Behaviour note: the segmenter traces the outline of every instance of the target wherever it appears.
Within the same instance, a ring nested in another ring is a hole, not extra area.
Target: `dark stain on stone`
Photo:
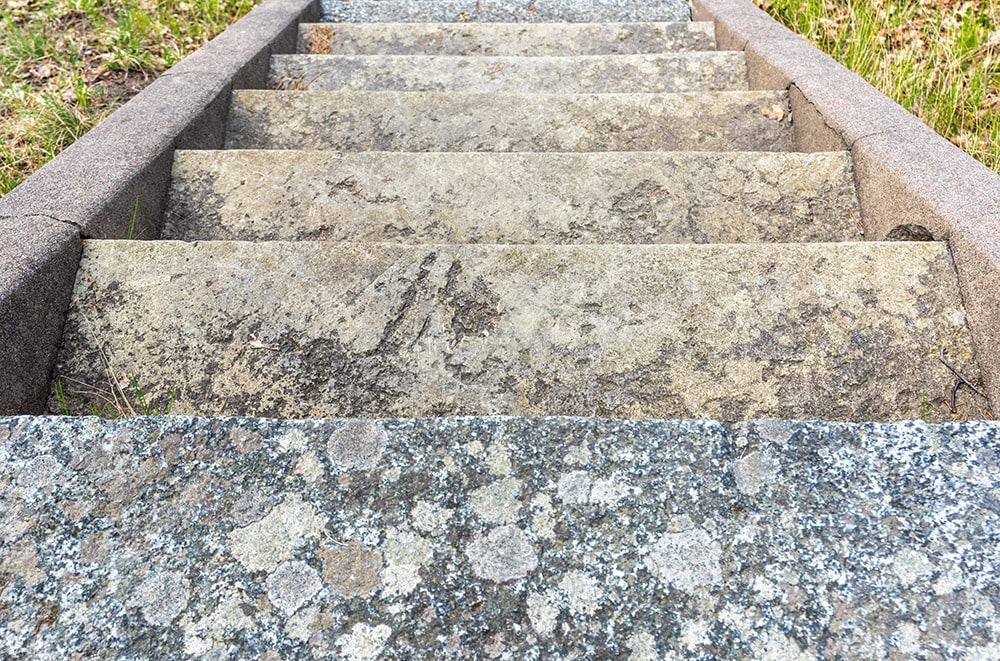
[[[856,290],[856,293],[865,306],[869,308],[875,308],[879,305],[879,300],[877,292],[875,289],[865,288]]]
[[[646,179],[625,192],[613,197],[609,211],[616,221],[621,224],[626,231],[638,229],[633,226],[637,223],[644,225],[656,220],[658,206],[671,195],[664,187],[652,180]]]
[[[477,276],[470,287],[464,288],[461,283],[462,266],[460,260],[454,260],[447,273],[445,286],[440,290],[445,304],[454,309],[450,322],[450,326],[456,340],[460,341],[465,337],[479,337],[484,336],[493,330],[500,318],[500,313],[498,308],[499,298],[482,276]]]
[[[224,209],[228,201],[227,197],[217,191],[216,181],[217,175],[205,169],[192,166],[193,171],[188,179],[172,178],[165,206],[161,238],[165,240],[191,240],[211,235],[220,238],[228,237],[219,210]]]
[[[895,227],[886,235],[886,240],[891,241],[934,241],[936,240],[931,231],[922,225],[914,224],[903,224]]]
[[[363,189],[356,179],[352,176],[343,179],[336,182],[328,182],[330,186],[330,190],[335,193],[345,192],[355,196],[359,196],[363,193]]]

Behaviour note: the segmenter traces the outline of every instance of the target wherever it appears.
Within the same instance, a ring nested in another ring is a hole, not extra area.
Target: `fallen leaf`
[[[776,104],[771,107],[761,109],[762,114],[770,119],[777,121],[781,121],[785,114],[785,110],[781,105]]]
[[[280,351],[280,347],[276,346],[270,345],[265,344],[261,341],[255,336],[251,334],[250,338],[249,347],[252,349],[257,349],[273,351]]]
[[[32,78],[36,80],[44,80],[52,77],[55,73],[54,67],[48,63],[44,63],[33,66],[29,69],[29,73]]]

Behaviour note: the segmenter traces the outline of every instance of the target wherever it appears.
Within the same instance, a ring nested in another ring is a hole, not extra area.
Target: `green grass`
[[[252,8],[260,0],[126,0],[115,2],[104,0],[6,0],[0,4],[0,197],[103,119],[163,71],[200,46]]]
[[[994,170],[1000,172],[1000,0],[867,0],[754,0],[759,6],[861,76],[945,137]]]
[[[102,346],[98,346],[98,353],[104,373],[104,383],[88,383],[67,377],[69,388],[59,378],[53,382],[53,393],[56,401],[55,408],[59,414],[69,416],[81,410],[93,416],[116,419],[139,416],[149,416],[170,415],[174,404],[176,391],[172,387],[162,409],[152,400],[134,371],[128,372],[117,369],[113,362],[111,353]]]

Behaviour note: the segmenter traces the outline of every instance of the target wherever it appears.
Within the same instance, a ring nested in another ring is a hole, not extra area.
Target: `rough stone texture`
[[[1000,292],[1000,218],[999,214],[992,217],[981,217],[976,227],[964,227],[952,234],[949,243],[954,254],[965,307],[976,346],[977,358],[982,369],[987,393],[993,406],[993,414],[1000,419]]]
[[[715,50],[714,31],[711,23],[676,22],[672,23],[607,23],[591,24],[547,23],[525,24],[495,23],[445,24],[437,23],[309,24],[301,25],[298,52],[316,54],[374,55],[393,54],[532,56],[593,55],[628,54]]]
[[[690,20],[690,8],[685,0],[531,0],[514,3],[502,0],[323,0],[323,20],[335,22],[536,22],[657,22]]]
[[[954,377],[937,359],[940,349],[972,381],[978,377],[948,249],[937,243],[636,246],[403,246],[390,244],[87,242],[56,371],[72,412],[86,412],[122,380],[126,391],[133,376],[153,406],[163,410],[173,389],[175,413],[260,415],[277,417],[490,414],[563,414],[623,417],[712,417],[738,419],[761,416],[862,420],[949,417],[946,404]],[[957,416],[984,417],[984,401],[962,388]]]
[[[624,152],[597,154],[535,153],[343,153],[280,151],[178,151],[162,236],[182,240],[255,240],[397,241],[404,243],[716,243],[839,241],[859,239],[859,216],[850,161],[845,153],[813,154],[784,153]]]
[[[76,227],[50,219],[0,217],[0,317],[0,415],[44,412],[50,386],[49,379],[62,333],[62,328],[81,252],[81,241]]]
[[[128,420],[0,418],[0,601],[0,656],[17,659],[84,658],[524,658],[727,658],[788,659],[851,658],[996,658],[1000,653],[997,496],[1000,491],[1000,427],[995,423],[857,425],[761,420],[731,426],[715,422],[497,418],[437,420],[318,421],[170,418]],[[370,463],[346,468],[329,451],[329,440],[344,434],[383,441]],[[506,507],[502,524],[493,512]]]
[[[748,89],[742,53],[691,52],[650,55],[527,57],[404,55],[280,55],[272,58],[268,83],[270,88],[321,91],[451,91],[475,93],[664,93],[698,91],[736,91]]]
[[[232,149],[312,149],[414,151],[586,151],[685,150],[792,151],[794,147],[785,92],[721,92],[710,94],[619,94],[586,95],[484,94],[417,92],[312,92],[247,90],[234,92],[226,147]]]
[[[1000,415],[1000,314],[1000,220],[1000,177],[937,134],[863,80],[770,18],[747,0],[693,0],[694,19],[714,21],[720,48],[745,51],[751,88],[787,88],[792,84],[820,118],[810,117],[809,124],[815,128],[814,134],[798,133],[799,147],[829,149],[832,131],[851,149],[858,173],[860,203],[867,236],[878,240],[902,225],[918,225],[928,229],[939,239],[949,238],[959,270],[963,295],[969,302],[968,310],[987,386],[995,403],[994,412]]]

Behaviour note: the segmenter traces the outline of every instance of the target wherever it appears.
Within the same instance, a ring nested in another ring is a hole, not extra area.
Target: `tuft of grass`
[[[1000,0],[754,0],[756,4],[858,74],[952,142],[994,170],[1000,173]]]
[[[2,196],[155,79],[157,75],[206,42],[257,4],[258,0],[7,0],[0,4],[0,192]]]

